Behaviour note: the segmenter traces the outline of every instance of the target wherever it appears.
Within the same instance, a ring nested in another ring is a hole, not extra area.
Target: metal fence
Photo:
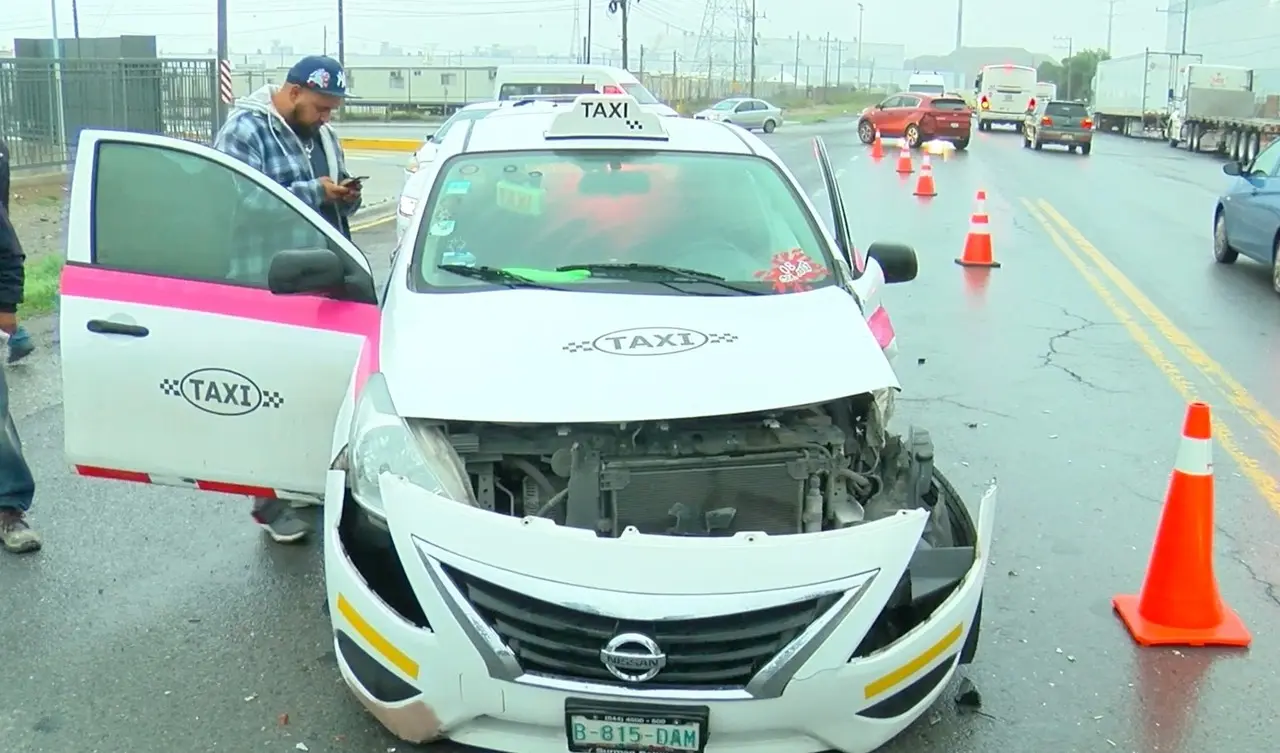
[[[9,142],[14,168],[54,167],[72,161],[82,129],[108,129],[160,134],[210,143],[217,129],[217,68],[213,59],[65,59],[59,62],[42,59],[13,58],[0,60],[0,136]]]

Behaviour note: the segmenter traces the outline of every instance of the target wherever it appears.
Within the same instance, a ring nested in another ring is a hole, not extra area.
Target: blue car
[[[1241,253],[1251,259],[1271,266],[1273,287],[1280,294],[1280,260],[1277,256],[1280,242],[1280,140],[1267,145],[1247,166],[1232,161],[1223,166],[1223,173],[1233,177],[1232,183],[1220,198],[1216,210],[1214,224],[1214,256],[1216,261],[1223,264],[1233,263]]]

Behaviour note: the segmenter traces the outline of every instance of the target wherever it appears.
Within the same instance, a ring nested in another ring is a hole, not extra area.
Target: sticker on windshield
[[[495,203],[498,208],[512,213],[530,216],[540,216],[543,211],[543,198],[546,192],[542,189],[523,185],[510,181],[503,180],[497,183]]]
[[[465,195],[469,192],[471,184],[470,181],[458,180],[447,183],[444,190],[445,195]]]
[[[459,174],[469,176],[474,174],[478,172],[479,170],[478,166],[471,164],[460,166],[459,170]]]
[[[429,229],[430,235],[437,237],[449,237],[454,231],[456,223],[452,220],[439,220],[432,223]]]
[[[829,276],[829,270],[798,248],[776,254],[772,257],[769,269],[756,272],[755,278],[772,283],[775,292],[783,293],[809,290],[814,282],[824,279]]]

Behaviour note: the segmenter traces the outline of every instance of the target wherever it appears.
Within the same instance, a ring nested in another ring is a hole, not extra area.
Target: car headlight
[[[376,519],[385,520],[385,511],[379,481],[387,474],[399,477],[439,497],[466,504],[476,504],[463,463],[441,430],[426,425],[412,429],[396,412],[383,375],[375,372],[367,381],[357,403],[348,448],[350,486],[353,498]]]
[[[419,199],[409,196],[402,195],[399,202],[398,211],[401,215],[412,218]]]
[[[406,171],[412,173],[417,172],[420,166],[420,162],[417,154],[413,153],[410,157],[405,167]]]

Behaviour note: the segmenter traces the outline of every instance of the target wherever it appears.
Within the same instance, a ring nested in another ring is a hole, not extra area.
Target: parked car
[[[695,119],[711,120],[732,123],[749,130],[758,129],[770,134],[783,123],[782,109],[763,100],[752,98],[730,98],[721,101],[710,107],[695,114]]]
[[[1093,121],[1086,106],[1079,102],[1059,100],[1040,101],[1028,111],[1023,123],[1023,147],[1040,150],[1047,144],[1064,146],[1069,151],[1077,151],[1083,155],[1090,155],[1093,130]]]
[[[904,138],[910,147],[915,148],[924,142],[937,139],[951,142],[959,151],[967,148],[971,137],[972,110],[961,97],[939,96],[916,93],[904,93],[890,96],[878,104],[866,108],[860,115],[857,130],[860,140],[864,143],[872,143],[877,132],[884,137]]]

